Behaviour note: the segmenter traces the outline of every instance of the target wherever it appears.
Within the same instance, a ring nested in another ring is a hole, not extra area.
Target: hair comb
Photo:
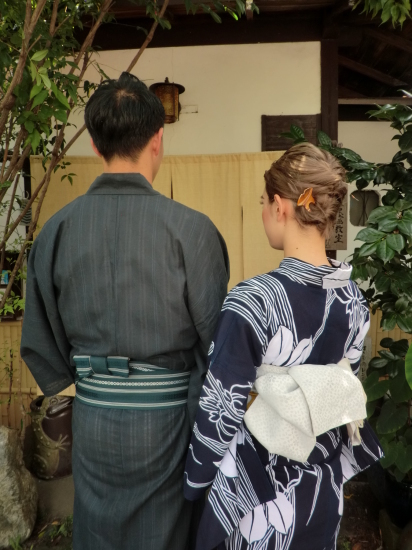
[[[304,191],[299,197],[299,198],[297,202],[297,206],[304,206],[307,211],[310,211],[310,204],[315,204],[316,202],[312,194],[313,190],[313,188],[308,188],[304,190]]]

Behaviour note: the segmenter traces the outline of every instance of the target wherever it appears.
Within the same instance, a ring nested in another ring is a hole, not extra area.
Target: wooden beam
[[[321,10],[334,5],[336,0],[261,0],[258,5],[261,12],[291,12],[313,10]],[[113,6],[111,12],[118,18],[128,18],[141,17],[145,15],[145,7],[125,0],[117,0]],[[184,0],[169,0],[168,10],[176,14],[186,14],[186,9]],[[193,0],[193,4],[200,4],[205,3],[213,7],[209,1],[199,0]],[[227,5],[232,7],[230,0]]]
[[[321,129],[333,140],[338,140],[338,44],[336,39],[323,39],[321,42]]]
[[[222,24],[216,24],[209,15],[199,14],[192,16],[174,16],[171,30],[158,29],[149,47],[159,48],[168,47],[237,44],[245,44],[320,41],[322,34],[322,21],[319,13],[315,11],[309,11],[296,14],[287,13],[269,14],[261,14],[251,22],[243,18],[237,21],[227,14],[221,15],[224,20]],[[103,24],[98,30],[94,42],[94,47],[103,50],[114,50],[135,49],[140,47],[146,37],[142,31],[138,31],[136,27],[150,28],[152,20],[146,18],[122,19]],[[75,37],[82,44],[87,28],[76,30]]]
[[[412,41],[406,39],[401,36],[390,31],[368,28],[364,30],[365,34],[380,41],[412,54]]]
[[[333,7],[330,12],[330,16],[334,18],[339,16],[348,11],[353,9],[355,2],[354,0],[338,0]]]
[[[348,88],[344,86],[339,85],[339,98],[365,98],[366,96],[354,90]]]
[[[339,98],[338,102],[340,106],[341,105],[380,105],[393,104],[412,105],[412,98],[406,97],[385,97],[375,98],[363,97],[361,98]]]
[[[346,57],[339,55],[339,65],[364,75],[375,80],[383,83],[387,85],[395,87],[399,87],[408,86],[406,82],[391,76],[378,70],[358,62]]]

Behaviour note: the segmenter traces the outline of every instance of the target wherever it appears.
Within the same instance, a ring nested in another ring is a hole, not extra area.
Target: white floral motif
[[[284,326],[280,326],[275,335],[270,341],[265,354],[262,359],[262,363],[280,366],[291,366],[304,363],[311,353],[313,346],[312,337],[303,339],[295,346],[293,332],[288,328]]]
[[[239,524],[239,529],[243,537],[250,543],[262,540],[266,535],[272,525],[278,533],[286,534],[292,526],[294,517],[294,509],[284,493],[278,493],[277,498],[264,504],[259,505],[242,518]]]
[[[231,441],[238,430],[238,426],[243,418],[244,411],[243,406],[244,402],[247,398],[247,394],[245,395],[236,392],[236,388],[250,388],[252,384],[244,385],[232,385],[229,391],[223,388],[221,381],[216,379],[209,370],[207,377],[207,381],[204,386],[204,391],[206,395],[201,397],[199,405],[205,411],[209,412],[209,421],[215,424],[220,440],[227,443]]]

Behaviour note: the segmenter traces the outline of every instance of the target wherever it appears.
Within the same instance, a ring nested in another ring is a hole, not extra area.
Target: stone
[[[15,540],[20,538],[20,542],[25,541],[31,534],[35,524],[37,511],[38,495],[36,481],[24,465],[23,456],[19,435],[17,431],[0,426],[0,549],[8,547],[11,539]]]

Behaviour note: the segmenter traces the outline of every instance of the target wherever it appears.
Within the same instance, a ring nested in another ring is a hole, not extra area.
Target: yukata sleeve
[[[236,287],[229,295],[225,303],[211,347],[209,368],[201,394],[200,401],[188,454],[185,472],[185,497],[191,501],[200,498],[208,486],[212,484],[223,457],[234,437],[236,436],[246,411],[248,396],[256,377],[256,367],[260,366],[262,358],[262,342],[256,333],[256,323],[261,329],[265,322],[265,314],[263,304],[257,300],[253,300],[255,308],[254,315],[248,309],[247,297]],[[240,300],[238,294],[243,294]]]
[[[42,232],[37,238],[30,252],[27,275],[26,298],[21,345],[21,355],[42,391],[47,396],[55,395],[66,388],[74,382],[74,369],[70,364],[70,345],[67,338],[59,311],[56,296],[56,290],[53,283],[53,262],[56,238],[51,225],[44,227]]]
[[[359,296],[359,300],[356,308],[353,309],[353,315],[356,325],[354,328],[354,336],[345,356],[351,364],[351,368],[356,375],[358,374],[364,345],[364,341],[370,327],[370,314],[367,302],[363,297]],[[356,287],[356,291],[360,294],[359,290]]]
[[[192,369],[189,383],[188,408],[190,423],[193,426],[201,389],[207,370],[207,354],[217,323],[222,305],[227,293],[227,288],[229,277],[229,260],[225,241],[211,221],[205,216],[199,215],[184,249],[184,257],[187,280],[187,298],[189,311],[199,338],[198,342],[194,350],[196,363]]]

